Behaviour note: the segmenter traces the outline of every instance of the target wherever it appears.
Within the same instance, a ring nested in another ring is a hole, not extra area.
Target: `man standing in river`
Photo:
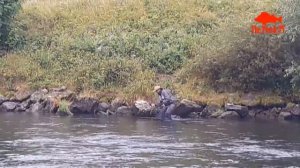
[[[176,106],[176,97],[172,95],[171,91],[169,89],[165,89],[159,86],[155,86],[154,88],[154,92],[155,92],[158,94],[159,98],[159,102],[157,106],[159,107],[159,112],[157,116],[157,118],[163,121],[164,121],[166,117],[167,120],[172,120],[171,115]]]

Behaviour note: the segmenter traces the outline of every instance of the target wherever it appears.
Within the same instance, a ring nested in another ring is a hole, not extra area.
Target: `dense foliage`
[[[245,32],[249,31],[249,27],[237,29],[234,33],[239,33],[239,36],[234,37],[233,33],[228,33],[233,36],[228,46],[224,49],[214,52],[210,52],[210,56],[195,62],[184,74],[192,74],[192,78],[196,78],[199,80],[203,80],[210,86],[219,91],[259,91],[264,90],[277,91],[285,94],[290,92],[300,84],[299,66],[298,66],[300,55],[299,48],[300,44],[299,41],[300,1],[277,1],[281,3],[273,9],[279,15],[283,15],[286,31],[284,34],[276,35],[253,35]]]
[[[294,89],[300,89],[300,1],[296,0],[291,0],[287,2],[282,1],[281,8],[280,8],[283,13],[286,17],[286,21],[287,31],[281,38],[286,42],[284,46],[285,54],[285,56],[291,60],[291,64],[292,64],[286,71],[286,76],[291,78],[291,83]]]
[[[0,44],[1,46],[5,44],[6,41],[9,34],[10,28],[10,24],[13,17],[16,13],[20,7],[20,3],[19,0],[0,0]]]

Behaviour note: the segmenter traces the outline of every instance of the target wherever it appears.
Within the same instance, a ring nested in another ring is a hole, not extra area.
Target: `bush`
[[[218,91],[240,91],[244,92],[251,91],[278,91],[285,94],[290,93],[293,85],[297,85],[295,82],[300,78],[296,77],[298,73],[297,66],[299,59],[299,42],[298,38],[299,26],[299,1],[293,0],[287,3],[283,2],[274,8],[267,10],[271,12],[277,10],[278,15],[283,15],[284,23],[287,27],[287,32],[282,35],[277,36],[261,35],[251,35],[249,30],[253,22],[246,22],[245,15],[241,21],[239,16],[233,21],[228,21],[223,28],[215,29],[215,35],[210,37],[215,41],[208,40],[208,47],[204,50],[202,55],[190,60],[179,74],[179,78],[182,83],[187,83],[194,78],[200,82],[203,88],[203,83],[207,83],[205,85]],[[248,20],[253,20],[257,14],[262,11],[259,11]],[[234,23],[240,23],[238,26]]]
[[[296,0],[292,0],[285,2],[281,2],[280,7],[281,12],[284,14],[285,18],[286,30],[285,35],[281,36],[282,40],[286,42],[284,46],[285,56],[291,61],[291,65],[290,67],[286,69],[286,77],[290,79],[291,79],[291,83],[294,89],[299,91],[300,87],[300,47],[299,49],[300,43],[300,1]]]
[[[16,13],[20,7],[20,3],[19,0],[0,0],[0,45],[2,46],[6,44],[6,40],[7,40],[10,29],[10,24],[13,17]]]
[[[236,46],[224,56],[219,55],[215,58],[211,58],[204,61],[199,70],[199,75],[208,80],[210,85],[217,89],[226,90],[243,90],[245,91],[270,90],[274,89],[279,90],[288,90],[290,86],[288,81],[285,77],[284,69],[286,69],[290,64],[289,60],[286,58],[282,49],[282,45],[280,40],[276,38],[271,38],[267,36],[260,36],[248,40]]]
[[[63,100],[61,101],[60,101],[59,105],[59,109],[58,110],[62,112],[66,112],[70,110],[69,109],[70,102]]]
[[[140,71],[135,74],[134,75],[134,81],[132,81],[129,85],[128,84],[124,90],[125,96],[125,97],[128,102],[133,101],[130,103],[132,103],[138,99],[151,100],[149,101],[153,100],[153,95],[154,97],[153,91],[153,87],[155,84],[155,74],[153,71],[147,70],[142,70],[144,71]]]
[[[70,102],[69,102],[65,100],[61,100],[59,103],[59,105],[58,114],[62,116],[72,116],[73,114],[74,113],[70,112],[69,108]]]

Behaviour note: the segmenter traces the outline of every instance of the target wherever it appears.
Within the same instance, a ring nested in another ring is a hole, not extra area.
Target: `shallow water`
[[[61,117],[41,115],[36,115],[25,113],[0,113],[0,167],[96,167],[104,166],[109,167],[211,167],[295,167],[300,166],[300,123],[281,122],[235,121],[210,120],[161,122],[156,120],[108,117]]]

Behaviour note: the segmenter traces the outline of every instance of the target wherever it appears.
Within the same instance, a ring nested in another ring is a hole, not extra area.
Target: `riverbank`
[[[108,102],[100,101],[99,99],[90,97],[81,97],[77,95],[73,91],[69,90],[65,87],[59,88],[43,89],[32,92],[28,91],[18,92],[14,93],[10,98],[0,96],[0,112],[15,112],[38,113],[49,113],[62,116],[87,114],[96,115],[115,115],[122,116],[145,117],[155,117],[155,115],[157,110],[152,101],[138,100],[132,103],[126,102],[124,99],[116,97],[112,101]],[[243,96],[238,103],[231,100],[229,100],[222,105],[210,104],[203,102],[192,101],[187,99],[181,99],[177,104],[176,108],[173,113],[176,117],[183,118],[191,118],[195,119],[202,118],[209,118],[235,120],[257,119],[262,120],[277,120],[300,121],[300,105],[290,102],[280,101],[265,105],[257,104],[255,95],[248,94]]]

